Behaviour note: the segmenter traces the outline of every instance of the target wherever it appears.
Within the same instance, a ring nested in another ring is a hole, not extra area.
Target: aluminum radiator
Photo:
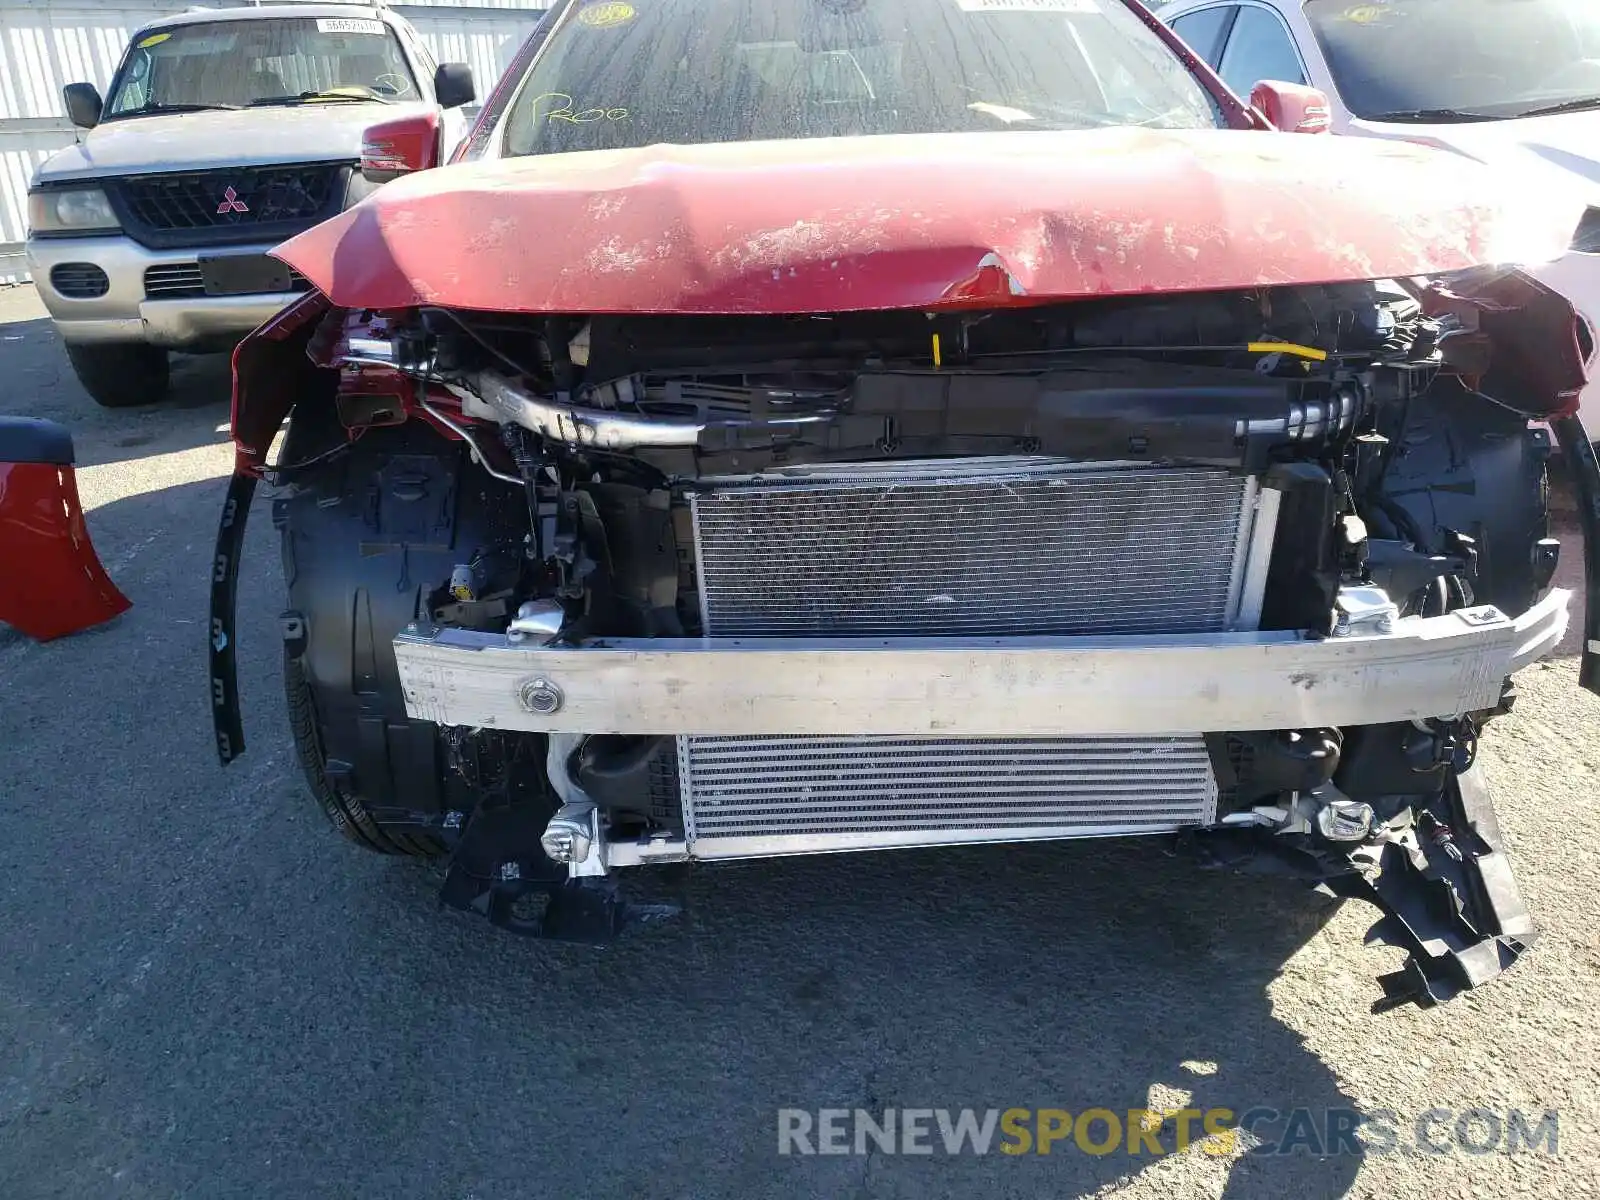
[[[1017,457],[837,466],[716,482],[691,501],[705,633],[713,637],[1105,635],[1220,631],[1254,625],[1270,550],[1273,512],[1260,505],[1255,480],[1212,470]],[[685,832],[693,856],[711,858],[992,841],[1014,841],[1164,832],[1215,820],[1218,788],[1204,741],[1199,735],[1151,739],[999,739],[748,737],[680,737],[677,749]]]
[[[1101,634],[1222,631],[1236,621],[1246,523],[1243,518],[1253,481],[1219,470],[1071,464],[1055,460],[1003,458],[832,468],[776,480],[728,481],[692,500],[703,619],[710,636]]]

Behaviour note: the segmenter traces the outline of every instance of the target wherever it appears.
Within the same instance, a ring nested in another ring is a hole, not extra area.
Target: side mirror
[[[1252,89],[1250,104],[1260,111],[1277,130],[1294,133],[1326,134],[1331,132],[1331,104],[1327,94],[1315,88],[1278,81],[1260,81]]]
[[[65,85],[63,94],[67,115],[74,126],[86,129],[94,128],[102,118],[103,101],[96,87],[89,83],[78,82]]]
[[[440,108],[449,109],[472,103],[476,98],[475,84],[471,68],[463,63],[444,63],[437,68],[434,79],[435,96]]]
[[[361,176],[370,183],[380,184],[405,174],[427,170],[439,165],[441,158],[441,118],[436,110],[371,126],[364,132],[360,163]]]

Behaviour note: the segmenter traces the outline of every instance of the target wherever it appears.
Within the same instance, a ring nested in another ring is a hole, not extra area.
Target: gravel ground
[[[331,836],[295,776],[276,671],[279,582],[266,507],[259,500],[243,582],[242,673],[250,753],[225,772],[211,754],[203,653],[208,560],[228,462],[225,364],[185,363],[171,404],[150,411],[102,413],[79,390],[31,290],[0,291],[0,412],[52,416],[75,429],[91,535],[134,609],[106,628],[43,647],[0,627],[0,1189],[3,1197],[224,1195],[489,1197],[536,1196],[1221,1196],[1234,1197],[1591,1195],[1597,1191],[1600,1111],[1600,854],[1600,702],[1577,689],[1571,656],[1526,672],[1516,713],[1495,726],[1483,749],[1521,884],[1544,933],[1536,952],[1495,985],[1443,1009],[1369,1016],[1376,975],[1398,964],[1397,951],[1361,946],[1375,912],[1273,881],[1197,872],[1140,843],[864,855],[700,871],[678,886],[686,916],[602,951],[528,944],[435,908],[427,870],[362,854]],[[779,1157],[777,1108],[1194,1107],[1394,1110],[1405,1147],[1415,1118],[1431,1109],[1559,1110],[1559,1153],[1259,1155],[1088,1156],[1063,1143],[1049,1157]]]

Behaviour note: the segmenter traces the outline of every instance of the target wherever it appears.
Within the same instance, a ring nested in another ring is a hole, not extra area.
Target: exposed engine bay
[[[450,310],[344,311],[313,295],[240,348],[235,423],[242,458],[218,547],[212,692],[224,760],[243,750],[231,668],[232,587],[254,473],[274,482],[290,600],[283,622],[291,698],[314,733],[312,770],[371,846],[453,856],[444,898],[522,932],[588,937],[655,914],[622,901],[614,877],[624,866],[849,850],[1146,834],[1170,835],[1208,864],[1285,870],[1382,908],[1381,936],[1409,954],[1379,1005],[1440,1002],[1503,971],[1534,939],[1475,760],[1480,735],[1515,700],[1510,675],[1555,647],[1567,625],[1567,594],[1548,591],[1561,549],[1548,530],[1549,431],[1529,422],[1557,411],[1539,345],[1504,332],[1505,310],[1411,283],[1356,283],[963,311],[774,316],[531,316]],[[1565,416],[1553,422],[1570,454],[1593,453]],[[292,404],[287,442],[269,467],[265,447]]]

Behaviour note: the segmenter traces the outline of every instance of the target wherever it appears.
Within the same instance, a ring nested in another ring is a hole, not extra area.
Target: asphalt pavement
[[[241,670],[249,753],[228,770],[212,754],[204,656],[208,569],[228,462],[226,362],[184,361],[169,403],[142,411],[102,412],[79,389],[31,288],[0,289],[0,412],[54,417],[74,429],[90,534],[133,609],[103,629],[42,646],[0,626],[0,1197],[695,1197],[1234,1197],[1595,1195],[1600,1164],[1600,701],[1579,691],[1570,655],[1525,673],[1517,710],[1490,730],[1483,751],[1520,883],[1544,934],[1536,950],[1502,980],[1443,1009],[1369,1015],[1377,975],[1398,965],[1398,951],[1361,945],[1375,910],[1331,903],[1284,881],[1200,871],[1144,842],[902,852],[700,869],[682,881],[652,881],[686,906],[682,918],[599,950],[528,943],[437,907],[429,868],[367,855],[333,836],[301,786],[291,749],[277,671],[281,578],[265,502],[257,499],[242,583]],[[1167,1155],[1083,1152],[1068,1138],[1046,1155],[779,1154],[779,1109],[1199,1109],[1393,1113],[1394,1149],[1301,1143],[1293,1153],[1264,1153],[1279,1131]],[[1470,1154],[1452,1133],[1456,1113],[1557,1113],[1558,1145]],[[1417,1143],[1421,1118],[1442,1153]]]

